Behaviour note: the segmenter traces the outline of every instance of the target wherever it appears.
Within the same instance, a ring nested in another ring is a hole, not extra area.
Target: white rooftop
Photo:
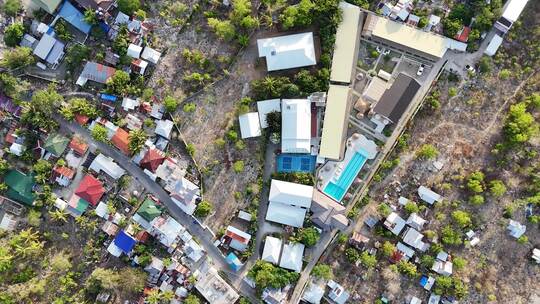
[[[307,209],[276,202],[270,202],[267,211],[266,220],[282,224],[299,228],[303,226],[303,223]]]
[[[274,202],[301,207],[308,208],[311,206],[311,201],[313,193],[313,187],[305,185],[289,182],[272,179],[271,186],[268,200],[271,202]]]
[[[426,187],[422,186],[421,185],[418,189],[418,194],[423,201],[431,205],[436,202],[440,202],[442,198],[439,194]]]
[[[302,262],[305,245],[304,244],[298,243],[290,243],[285,245],[284,245],[279,266],[286,269],[292,270],[299,273],[302,269]]]
[[[247,113],[239,116],[239,120],[241,135],[242,139],[248,138],[257,137],[261,135],[261,127],[259,121],[259,116],[257,112],[250,112],[252,113]]]
[[[277,112],[281,112],[281,100],[279,99],[271,99],[269,100],[258,101],[257,104],[257,111],[258,111],[261,128],[267,128],[268,126],[266,119],[267,114],[275,111]]]
[[[265,57],[268,71],[282,70],[287,69],[314,65],[317,63],[316,58],[312,32],[297,34],[262,39],[258,39],[257,42],[259,57]]]
[[[133,58],[139,58],[142,50],[142,47],[134,44],[130,44],[128,47],[127,51],[127,55]]]
[[[281,251],[282,243],[281,239],[276,238],[271,236],[267,236],[266,238],[264,247],[263,252],[261,258],[263,260],[276,265],[279,263],[279,259]]]
[[[518,238],[520,238],[526,231],[526,226],[516,221],[511,219],[508,224],[507,229],[509,233],[509,235],[517,239]]]
[[[103,172],[108,175],[115,180],[120,178],[121,176],[125,174],[125,170],[121,168],[118,164],[115,163],[113,159],[102,154],[98,154],[97,156],[90,165],[89,169],[94,171],[97,173]]]
[[[143,51],[141,55],[141,58],[145,60],[154,64],[157,64],[161,56],[161,53],[147,46],[146,46]]]
[[[407,228],[405,233],[403,237],[403,242],[421,251],[425,251],[427,248],[427,244],[422,241],[424,235],[413,228],[408,227],[410,228]]]
[[[158,120],[156,123],[155,134],[156,132],[156,134],[168,139],[170,138],[170,134],[172,130],[173,126],[173,122],[169,120]]]
[[[393,212],[385,219],[384,226],[388,229],[395,235],[399,235],[399,234],[403,229],[404,228],[406,223],[404,219],[400,217],[397,213]]]
[[[307,99],[282,99],[282,141],[281,148],[283,153],[311,153],[311,102]]]
[[[138,99],[133,99],[126,97],[124,97],[122,101],[122,108],[126,111],[134,110],[135,108],[139,106],[140,103]]]
[[[518,19],[522,12],[528,1],[529,0],[510,0],[504,5],[503,10],[502,17],[512,22],[514,22]]]

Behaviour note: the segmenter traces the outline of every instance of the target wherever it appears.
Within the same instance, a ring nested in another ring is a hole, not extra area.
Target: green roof
[[[43,148],[47,151],[53,154],[58,157],[62,155],[70,141],[69,139],[61,135],[57,134],[50,134],[44,144]]]
[[[148,198],[143,202],[143,203],[137,212],[137,214],[147,221],[150,222],[155,218],[161,215],[162,212],[161,207],[156,205],[154,201]]]
[[[76,208],[73,208],[76,210],[81,213],[81,214],[85,212],[89,205],[89,203],[85,200],[81,198],[80,198],[77,204]]]
[[[33,175],[27,175],[17,170],[12,169],[7,172],[4,177],[4,183],[9,187],[5,194],[11,199],[24,203],[28,205],[32,205],[35,199],[35,195],[32,190],[35,184],[35,180]]]

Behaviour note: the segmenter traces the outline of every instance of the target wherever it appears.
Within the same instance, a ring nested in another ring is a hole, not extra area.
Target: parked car
[[[425,66],[424,64],[421,64],[418,69],[417,74],[417,76],[421,76],[423,74]]]

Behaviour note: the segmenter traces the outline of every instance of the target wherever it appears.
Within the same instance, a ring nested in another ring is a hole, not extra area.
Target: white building
[[[161,53],[147,46],[146,46],[142,52],[141,57],[143,59],[153,64],[157,64],[161,56]]]
[[[118,164],[115,163],[113,159],[102,154],[99,154],[93,161],[90,165],[89,169],[94,171],[98,174],[102,172],[106,174],[112,178],[116,180],[125,174],[125,170],[121,168]]]
[[[279,99],[271,99],[269,100],[258,101],[257,104],[257,109],[259,117],[260,123],[261,128],[267,128],[268,126],[266,119],[267,115],[272,112],[281,112],[281,100]]]
[[[156,123],[155,134],[156,134],[165,138],[168,139],[170,138],[170,134],[174,125],[172,121],[168,120],[158,120]]]
[[[528,0],[510,0],[505,3],[501,17],[497,21],[494,26],[497,29],[504,33],[508,32],[512,26],[514,22],[516,22],[521,14],[523,10],[528,2]]]
[[[279,266],[286,269],[292,270],[296,272],[300,273],[302,269],[302,262],[305,245],[304,244],[298,243],[290,243],[283,246],[283,252],[281,257]]]
[[[282,139],[281,148],[283,153],[311,153],[311,102],[307,99],[282,99]]]
[[[440,202],[442,199],[441,195],[424,186],[420,186],[418,189],[418,194],[419,196],[422,200],[430,205],[432,205],[436,202]]]
[[[302,227],[305,215],[311,204],[312,195],[313,191],[313,187],[299,184],[276,180],[272,180],[269,198],[269,205],[266,217],[266,220],[299,228]]]
[[[540,249],[534,248],[532,254],[532,258],[537,262],[535,263],[540,264]]]
[[[167,247],[171,247],[175,248],[180,235],[186,231],[185,227],[178,223],[174,218],[170,217],[164,217],[160,216],[152,220],[150,232],[153,236],[157,238],[163,245]]]
[[[142,51],[142,47],[139,46],[134,44],[130,44],[128,47],[127,51],[127,55],[133,58],[139,58]]]
[[[428,249],[429,245],[426,243],[422,241],[424,235],[413,228],[409,227],[410,228],[407,228],[404,235],[403,236],[403,242],[408,245],[423,252]]]
[[[406,224],[415,229],[419,231],[421,231],[426,222],[426,220],[422,218],[415,213],[412,213],[407,220]]]
[[[384,226],[388,229],[395,235],[399,235],[401,231],[402,231],[406,224],[405,220],[398,215],[397,213],[393,212],[385,219]]]
[[[122,108],[126,111],[134,110],[135,108],[139,106],[140,102],[139,103],[139,99],[133,99],[126,97],[124,97],[122,101]]]
[[[203,269],[197,270],[194,274],[197,279],[195,287],[204,298],[211,304],[226,304],[235,303],[239,297],[238,293],[225,281],[220,276],[216,269],[205,264]]]
[[[261,135],[261,127],[259,121],[259,116],[257,112],[250,112],[252,113],[247,113],[239,116],[239,122],[241,134],[242,139],[248,138],[257,137]]]
[[[226,232],[225,231],[225,236],[230,239],[229,246],[229,247],[239,251],[243,252],[247,249],[249,242],[251,238],[251,235],[237,228],[232,226],[228,226]]]
[[[259,57],[265,57],[268,71],[272,71],[288,69],[314,65],[317,64],[312,32],[297,34],[262,39],[258,39],[257,42]]]
[[[329,280],[327,284],[327,285],[330,289],[328,296],[333,302],[334,303],[338,304],[342,304],[346,303],[350,295],[341,285],[336,282],[332,280]]]
[[[266,238],[264,247],[263,252],[261,258],[263,260],[273,264],[276,265],[279,263],[280,253],[281,253],[282,243],[281,239],[276,238],[271,236],[267,236]]]
[[[183,177],[175,182],[172,188],[166,188],[170,193],[171,199],[186,213],[192,215],[196,207],[196,202],[200,197],[200,188],[196,185],[190,181]]]
[[[484,54],[488,56],[494,56],[498,50],[498,49],[501,45],[503,41],[503,38],[497,34],[495,34],[489,43],[486,49],[485,48]]]
[[[521,237],[526,231],[526,226],[516,221],[511,219],[508,224],[507,228],[509,235],[517,239]]]

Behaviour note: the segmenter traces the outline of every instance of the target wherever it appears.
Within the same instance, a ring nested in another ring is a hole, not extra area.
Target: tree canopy
[[[250,278],[254,279],[256,284],[257,288],[261,290],[267,287],[280,288],[285,286],[298,280],[299,274],[295,272],[291,272],[286,270],[282,268],[276,267],[270,263],[266,262],[267,261],[258,260],[253,267],[249,270],[248,275]]]
[[[36,91],[32,97],[31,102],[22,102],[22,113],[21,120],[25,123],[37,128],[41,128],[47,130],[51,130],[56,128],[58,124],[52,117],[56,105],[58,105],[62,103],[64,99],[56,90],[55,86],[52,84],[46,89]]]
[[[140,9],[141,5],[140,0],[119,0],[117,1],[119,10],[124,13],[130,16],[134,14],[136,11]]]
[[[10,69],[15,69],[27,66],[32,64],[36,61],[32,53],[32,49],[27,47],[18,47],[4,51],[4,57],[0,62],[0,66]]]
[[[22,23],[18,22],[11,24],[5,28],[4,33],[4,41],[6,45],[10,47],[14,47],[18,45],[20,42],[24,34],[24,27]]]

